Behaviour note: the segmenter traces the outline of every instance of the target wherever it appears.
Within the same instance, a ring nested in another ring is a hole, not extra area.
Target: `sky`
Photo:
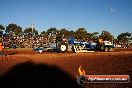
[[[28,27],[31,27],[32,22],[36,25],[34,26],[39,32],[45,31],[51,27],[55,27],[60,30],[60,29],[65,28],[69,30],[73,30],[75,31],[79,28],[84,27],[88,32],[92,33],[93,32],[97,32],[101,33],[102,30],[106,30],[113,34],[115,36],[116,36],[123,32],[132,32],[132,0],[0,0],[0,24],[6,26],[11,23],[14,23],[20,26],[24,29]]]

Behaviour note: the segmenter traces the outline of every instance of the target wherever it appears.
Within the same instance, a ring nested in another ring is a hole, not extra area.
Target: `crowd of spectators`
[[[9,36],[5,35],[7,36],[3,36],[3,41],[2,41],[5,48],[7,47],[12,48],[32,48],[40,46],[46,46],[47,45],[49,41],[48,38],[44,37],[40,36],[42,37],[38,36],[40,37],[35,37],[23,36],[19,37],[21,36],[12,36],[14,37]]]
[[[49,43],[55,43],[56,41],[56,37],[54,36],[49,36],[51,37],[47,36],[10,36],[5,34],[1,37],[0,37],[2,41],[4,48],[8,48],[6,47],[11,48],[31,48],[43,46],[41,47],[45,46],[48,46]],[[122,48],[120,47],[125,48],[127,47],[128,49],[128,44],[121,44],[123,45],[115,43],[114,43],[117,48],[119,47]],[[91,40],[88,38],[83,40],[79,39],[76,41],[86,41],[84,42],[89,41],[94,41],[92,40]],[[69,38],[65,39],[65,41],[69,40],[67,39]]]

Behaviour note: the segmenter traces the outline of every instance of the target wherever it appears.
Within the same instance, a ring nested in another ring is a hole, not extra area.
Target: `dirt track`
[[[115,49],[115,51],[113,52],[103,52],[85,53],[59,53],[61,54],[54,52],[45,52],[42,54],[35,53],[32,49],[11,49],[13,50],[8,49],[4,51],[8,54],[11,54],[4,57],[0,57],[0,74],[3,74],[9,70],[14,66],[17,64],[18,64],[29,61],[37,64],[41,63],[50,65],[54,65],[59,67],[65,71],[69,74],[75,79],[78,74],[78,68],[81,64],[87,75],[128,75],[132,76],[132,49]],[[132,80],[130,83],[126,84],[88,84],[87,83],[86,88],[102,88],[102,86],[105,88],[127,88],[132,87]]]

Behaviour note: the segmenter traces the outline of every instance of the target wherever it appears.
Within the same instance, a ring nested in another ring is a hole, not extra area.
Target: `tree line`
[[[67,30],[66,28],[63,28],[59,30],[56,28],[52,27],[47,30],[48,31],[42,31],[39,35],[38,32],[35,28],[29,27],[30,28],[25,28],[23,31],[22,27],[18,26],[17,24],[11,23],[12,24],[8,24],[5,28],[1,23],[0,26],[0,31],[5,30],[6,33],[9,34],[13,34],[15,36],[22,36],[33,37],[31,36],[37,37],[42,36],[40,37],[44,36],[48,36],[50,34],[57,34],[62,37],[68,38],[72,36],[73,36],[77,39],[84,40],[90,40],[95,41],[101,38],[101,39],[105,40],[109,40],[112,41],[113,39],[117,42],[120,43],[118,42],[124,43],[129,42],[127,41],[132,40],[132,33],[127,32],[119,34],[117,38],[118,39],[114,39],[114,36],[109,32],[105,30],[102,30],[101,34],[98,33],[100,32],[95,32],[91,33],[87,32],[88,31],[84,28],[79,28],[75,31],[71,30]]]

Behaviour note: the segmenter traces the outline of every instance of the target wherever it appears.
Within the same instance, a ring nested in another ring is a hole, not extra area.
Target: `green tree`
[[[1,24],[0,25],[0,41],[2,41],[2,38],[3,30],[5,30],[4,26]]]
[[[0,42],[2,42],[2,40],[3,30],[5,30],[4,26],[1,24],[0,25]]]
[[[48,38],[48,35],[46,31],[42,31],[40,34],[41,38],[43,35],[44,38]]]
[[[76,35],[74,34],[76,33],[72,30],[68,31],[69,33],[68,32],[70,38],[71,35],[72,36]]]
[[[4,26],[1,24],[0,25],[0,30],[5,30]]]
[[[10,25],[6,26],[6,28],[5,32],[8,33],[12,33],[16,36],[21,36],[23,32],[21,27],[17,25],[12,23],[13,24],[8,24]]]
[[[64,37],[68,37],[69,35],[69,33],[67,29],[64,28],[60,30],[61,35]]]
[[[119,34],[117,38],[119,42],[124,43],[128,43],[129,40],[131,36],[131,33],[127,32],[125,33],[123,33]]]
[[[107,40],[108,41],[112,41],[113,40],[113,36],[110,32],[103,30],[100,36],[98,37],[104,40],[103,41]]]
[[[39,34],[42,35],[46,34],[46,31],[43,31]]]
[[[26,28],[24,31],[24,35],[27,36],[38,36],[38,32],[34,27],[33,29],[29,27],[30,28]]]
[[[88,34],[90,39],[94,41],[98,41],[99,37],[99,33],[98,32],[95,32]]]
[[[51,28],[53,27],[49,28],[47,31],[47,34],[51,33],[55,34],[57,31],[57,29],[55,28]]]
[[[75,37],[78,39],[83,39],[83,40],[88,37],[88,36],[87,32],[85,28],[79,28],[75,33]]]

